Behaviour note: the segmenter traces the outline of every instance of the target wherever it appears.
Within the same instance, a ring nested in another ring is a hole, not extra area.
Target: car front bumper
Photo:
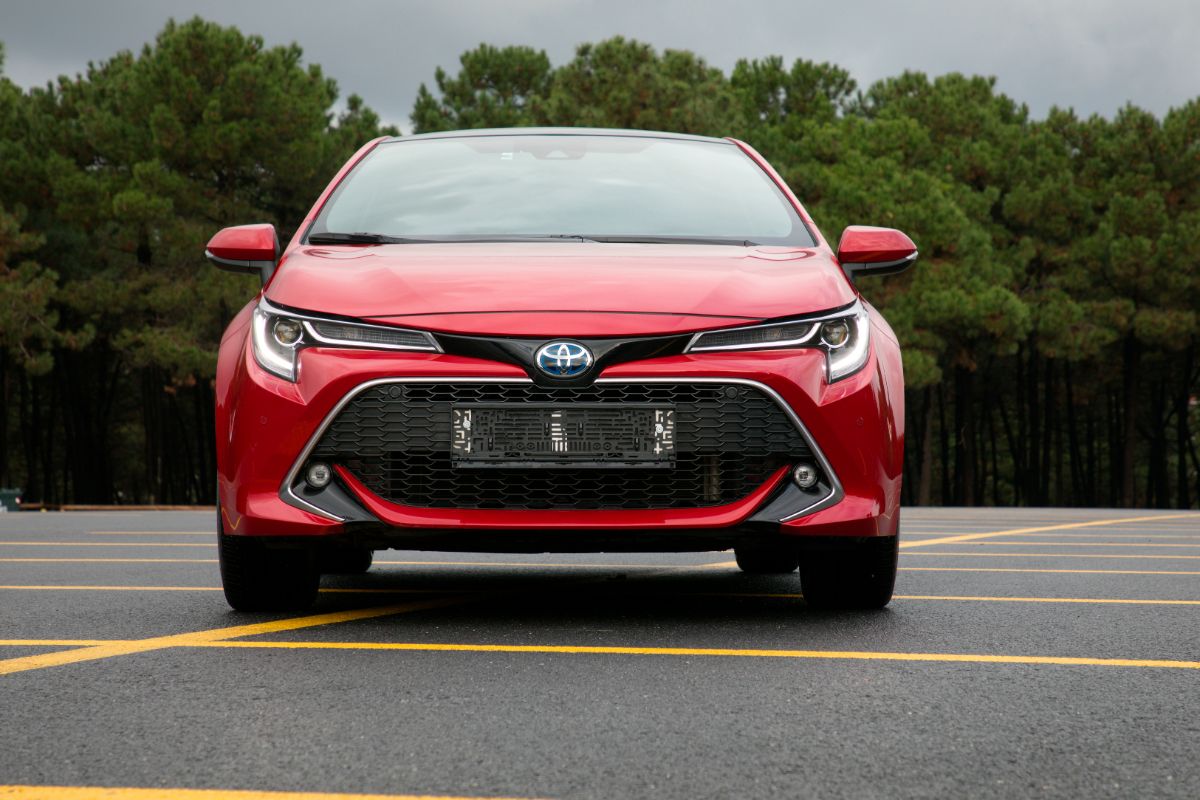
[[[814,492],[801,493],[783,468],[748,495],[732,503],[701,508],[542,510],[418,507],[390,502],[369,490],[353,473],[335,464],[334,493],[312,498],[297,478],[305,457],[337,410],[366,387],[387,383],[528,382],[528,376],[516,365],[454,355],[315,348],[303,351],[297,383],[277,379],[257,366],[246,338],[229,337],[223,351],[217,414],[219,495],[225,533],[271,537],[352,537],[378,548],[499,551],[721,550],[747,538],[852,536],[865,538],[897,534],[903,446],[903,403],[898,350],[888,338],[875,336],[869,361],[859,373],[830,385],[825,381],[824,356],[816,350],[694,353],[617,364],[606,369],[596,383],[715,382],[755,386],[785,409],[810,443],[826,478]]]

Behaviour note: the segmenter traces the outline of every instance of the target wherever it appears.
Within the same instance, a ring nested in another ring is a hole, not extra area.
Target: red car
[[[799,573],[809,606],[878,609],[891,599],[896,567],[904,429],[902,360],[894,332],[855,288],[856,275],[898,272],[917,259],[913,241],[891,228],[848,227],[834,252],[781,178],[754,150],[737,140],[621,130],[518,129],[452,132],[371,141],[343,166],[282,251],[270,224],[223,229],[208,244],[206,255],[218,267],[261,275],[264,289],[232,322],[219,349],[216,416],[221,573],[228,602],[238,610],[297,609],[312,604],[322,573],[365,571],[377,549],[513,552],[735,551],[738,566],[748,573]]]

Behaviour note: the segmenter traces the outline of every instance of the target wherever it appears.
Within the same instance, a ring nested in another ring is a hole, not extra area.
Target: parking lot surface
[[[21,513],[0,515],[0,798],[260,798],[277,794],[547,798],[1200,797],[1200,513],[1045,509],[905,509],[896,600],[883,612],[833,613],[807,610],[796,576],[749,577],[738,572],[731,555],[504,555],[380,552],[367,575],[325,578],[319,603],[305,615],[238,614],[229,610],[220,592],[212,512]]]

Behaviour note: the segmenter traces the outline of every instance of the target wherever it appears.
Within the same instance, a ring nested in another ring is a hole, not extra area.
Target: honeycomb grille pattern
[[[812,457],[807,443],[784,411],[770,398],[754,387],[737,384],[599,384],[578,388],[547,388],[529,384],[388,384],[370,388],[348,402],[314,447],[312,457],[344,465],[375,494],[397,504],[434,508],[541,510],[662,509],[717,506],[741,500],[758,488],[781,466]],[[676,409],[676,462],[672,468],[457,468],[451,459],[451,408],[460,403],[536,403],[652,404]]]

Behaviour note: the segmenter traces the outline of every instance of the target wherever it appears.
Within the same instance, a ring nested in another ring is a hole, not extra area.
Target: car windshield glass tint
[[[381,144],[340,184],[318,218],[309,236],[331,233],[368,233],[401,239],[430,240],[481,237],[582,237],[613,241],[703,240],[806,246],[815,244],[794,209],[768,175],[732,143],[629,136],[542,134],[401,140]]]

